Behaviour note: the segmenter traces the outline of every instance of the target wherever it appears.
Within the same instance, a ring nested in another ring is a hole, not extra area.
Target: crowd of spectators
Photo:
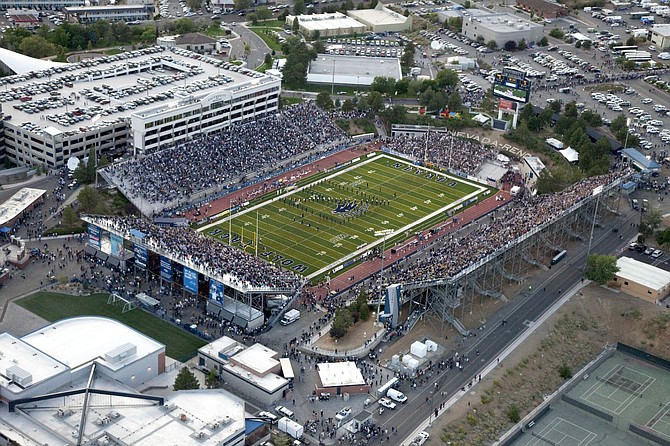
[[[524,198],[516,201],[511,205],[502,208],[491,218],[491,222],[459,238],[449,237],[441,246],[435,245],[429,250],[427,256],[409,265],[395,266],[391,269],[390,283],[422,281],[453,276],[470,266],[512,243],[515,239],[532,230],[557,218],[569,208],[592,195],[594,188],[610,184],[627,172],[617,172],[582,180],[559,193],[543,195],[538,197],[524,193]]]
[[[112,165],[103,170],[106,177],[117,186],[130,198],[140,199],[148,203],[176,204],[188,200],[197,192],[228,187],[251,176],[266,178],[283,167],[292,160],[314,149],[332,147],[345,143],[348,137],[332,120],[329,115],[311,102],[305,102],[288,108],[279,113],[250,122],[243,123],[217,133],[198,136],[189,142],[124,163]]]
[[[143,241],[150,250],[160,252],[178,259],[183,259],[184,263],[190,264],[203,270],[210,276],[226,279],[238,289],[266,287],[275,288],[294,288],[299,286],[299,278],[295,274],[281,269],[261,259],[246,253],[234,247],[222,243],[193,230],[189,227],[176,227],[158,226],[149,220],[139,217],[129,216],[127,217],[100,217],[97,223],[103,227],[110,226],[123,234],[124,238],[130,238],[132,230],[140,231],[144,236]]]
[[[430,132],[426,142],[426,135],[416,136],[397,136],[386,140],[383,145],[396,152],[411,156],[412,158],[420,161],[427,160],[441,167],[471,175],[475,175],[486,160],[495,159],[496,153],[493,149],[472,140],[460,138],[444,133]]]

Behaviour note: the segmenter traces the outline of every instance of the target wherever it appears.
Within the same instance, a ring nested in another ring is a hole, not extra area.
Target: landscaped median
[[[49,292],[38,292],[15,302],[20,306],[51,322],[73,317],[84,316],[99,316],[117,320],[165,345],[167,356],[184,362],[197,354],[198,349],[206,344],[205,341],[169,322],[161,319],[145,311],[138,309],[123,313],[120,307],[108,304],[109,293],[99,293],[86,296],[79,296]]]

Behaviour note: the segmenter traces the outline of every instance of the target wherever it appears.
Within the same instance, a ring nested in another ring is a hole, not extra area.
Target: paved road
[[[376,419],[388,426],[396,426],[399,431],[399,437],[404,438],[411,434],[416,428],[418,420],[425,420],[431,417],[433,410],[442,402],[447,400],[478,376],[489,363],[496,362],[501,352],[521,334],[563,295],[557,290],[565,291],[579,283],[582,277],[582,269],[585,265],[587,243],[583,242],[571,249],[560,267],[555,267],[547,273],[539,275],[536,280],[529,282],[535,291],[530,294],[526,292],[516,297],[512,304],[506,306],[487,322],[487,328],[479,332],[477,337],[467,339],[460,353],[469,353],[470,360],[462,372],[452,370],[433,378],[433,381],[419,392],[408,392],[409,400],[405,407],[390,414],[375,415]],[[607,253],[619,253],[636,233],[629,223],[638,221],[639,214],[630,212],[609,222],[606,227],[595,231],[592,252]],[[616,236],[610,231],[614,227],[619,227],[619,232]],[[439,382],[437,391],[431,383],[435,381]],[[507,325],[500,324],[503,319],[507,321]],[[479,356],[474,355],[476,350],[480,352]]]

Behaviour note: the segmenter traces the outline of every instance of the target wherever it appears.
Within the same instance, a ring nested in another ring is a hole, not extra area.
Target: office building
[[[151,20],[153,12],[153,6],[143,5],[114,5],[110,6],[96,6],[70,7],[62,8],[67,20],[85,24],[95,22],[99,20],[104,20],[112,22],[116,21],[131,22]]]
[[[385,7],[380,1],[374,9],[351,10],[347,12],[348,16],[363,24],[367,27],[367,31],[371,31],[376,33],[385,32],[403,32],[411,30],[412,24],[412,15],[406,16]]]
[[[341,13],[332,13],[301,15],[296,16],[290,15],[286,17],[286,25],[292,27],[295,19],[297,18],[299,25],[299,32],[306,36],[313,36],[318,33],[319,37],[327,37],[343,35],[363,34],[366,30],[366,25],[356,20]]]
[[[492,40],[496,42],[497,46],[502,49],[508,41],[513,41],[516,45],[523,39],[527,44],[536,43],[544,36],[544,27],[538,24],[514,15],[506,13],[493,13],[481,10],[467,10],[467,14],[463,18],[462,34],[469,39],[486,43]]]
[[[670,24],[660,24],[658,25],[654,25],[650,30],[650,39],[653,44],[660,50],[664,51],[670,49]]]

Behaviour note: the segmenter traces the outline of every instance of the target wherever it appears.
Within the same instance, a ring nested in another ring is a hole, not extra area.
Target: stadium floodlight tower
[[[387,236],[391,235],[396,231],[393,229],[383,229],[374,232],[375,237],[382,237],[382,254],[381,258],[382,260],[381,264],[380,277],[380,291],[378,299],[377,308],[377,316],[376,316],[378,323],[380,318],[380,312],[381,302],[383,298],[383,286],[384,272],[385,250],[385,243]]]

